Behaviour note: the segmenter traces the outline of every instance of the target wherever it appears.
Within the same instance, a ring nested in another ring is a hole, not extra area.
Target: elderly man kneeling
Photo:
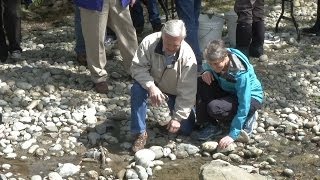
[[[135,80],[131,89],[131,131],[135,138],[132,148],[133,152],[143,149],[146,143],[147,137],[146,124],[147,98],[149,97],[152,105],[158,106],[163,103],[167,102],[172,117],[167,126],[168,131],[172,133],[181,133],[188,136],[191,132],[195,119],[192,109],[195,103],[197,87],[197,64],[195,56],[190,46],[184,40],[186,33],[185,24],[180,20],[170,20],[164,24],[161,32],[151,34],[144,38],[134,56],[131,68],[131,74],[134,80]]]

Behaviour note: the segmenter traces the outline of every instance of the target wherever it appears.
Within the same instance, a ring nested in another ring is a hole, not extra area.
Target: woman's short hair
[[[184,39],[186,36],[186,28],[184,22],[182,20],[178,20],[174,19],[175,20],[170,20],[166,22],[162,28],[162,32],[163,34],[167,34],[174,37],[182,37]]]
[[[213,61],[221,59],[227,56],[228,54],[228,52],[226,48],[225,49],[225,44],[223,40],[213,40],[208,44],[203,53],[203,57],[208,61]]]

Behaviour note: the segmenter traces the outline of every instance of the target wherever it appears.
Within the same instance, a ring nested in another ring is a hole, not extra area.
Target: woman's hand
[[[203,81],[209,85],[214,81],[214,79],[212,73],[208,71],[204,72],[201,76]]]
[[[226,148],[227,146],[234,142],[234,141],[230,136],[226,136],[224,137],[219,141],[219,145],[218,146],[222,149]]]

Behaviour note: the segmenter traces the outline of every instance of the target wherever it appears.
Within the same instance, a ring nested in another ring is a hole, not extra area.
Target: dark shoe
[[[317,20],[315,24],[310,28],[302,28],[302,33],[309,34],[316,34],[318,37],[320,34],[320,20],[319,22],[318,18],[317,16]],[[318,17],[318,14],[317,15]]]
[[[106,81],[102,81],[104,82],[96,83],[95,86],[95,90],[99,93],[103,94],[107,94],[108,92],[108,85]]]
[[[76,60],[77,58],[78,63],[83,66],[87,66],[86,54],[78,54]]]
[[[210,124],[199,132],[198,136],[198,140],[207,140],[211,138],[212,137],[220,135],[223,133],[222,128],[218,126],[215,126],[210,123]]]
[[[154,24],[156,25],[152,25],[153,31],[153,32],[157,32],[161,31],[161,30],[163,26],[163,24]]]
[[[144,147],[146,143],[148,137],[147,132],[146,132],[136,135],[134,142],[132,146],[132,150],[134,153],[142,149],[144,149]]]
[[[314,26],[310,28],[303,28],[302,31],[303,33],[308,34],[316,34],[318,37],[320,34],[320,28],[318,26]]]
[[[11,57],[12,59],[17,60],[21,59],[21,51],[19,50],[14,50],[13,52],[12,50]]]

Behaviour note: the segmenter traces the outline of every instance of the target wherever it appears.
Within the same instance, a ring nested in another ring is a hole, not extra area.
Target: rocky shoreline
[[[223,166],[237,173],[238,179],[320,179],[319,149],[320,145],[320,80],[319,37],[302,35],[301,41],[297,42],[294,27],[290,22],[282,21],[280,33],[274,34],[273,29],[281,9],[280,5],[267,7],[266,23],[269,36],[278,39],[265,45],[269,61],[259,62],[255,59],[251,60],[264,87],[266,96],[264,108],[259,112],[259,118],[252,137],[244,142],[236,142],[223,151],[217,148],[217,138],[206,142],[200,142],[195,139],[197,130],[189,137],[168,134],[161,125],[168,119],[169,114],[165,106],[157,108],[151,107],[148,113],[148,129],[149,139],[147,148],[132,156],[129,151],[131,145],[130,122],[130,91],[131,83],[125,75],[121,63],[121,58],[115,49],[109,54],[107,70],[110,74],[110,92],[105,95],[95,93],[88,69],[75,62],[73,24],[73,15],[68,15],[54,23],[33,24],[28,21],[23,21],[23,59],[14,63],[12,59],[0,65],[0,110],[3,115],[0,127],[0,179],[20,180],[29,179],[35,180],[48,179],[149,179],[210,179],[220,177],[211,172],[224,172]],[[295,14],[300,25],[306,27],[313,23],[309,14],[315,14],[316,6],[315,1],[295,1]]]

